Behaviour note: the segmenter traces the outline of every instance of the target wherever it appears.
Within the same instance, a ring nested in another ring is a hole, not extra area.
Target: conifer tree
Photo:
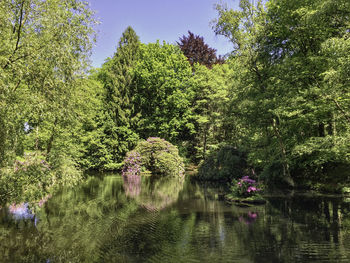
[[[135,119],[135,112],[133,112],[132,101],[133,94],[135,93],[134,78],[131,70],[138,57],[140,43],[139,38],[134,30],[129,26],[123,33],[118,45],[117,50],[112,59],[107,64],[107,73],[105,81],[106,95],[106,101],[111,112],[113,120],[117,126],[126,126],[129,128],[133,126]]]
[[[140,43],[139,38],[133,29],[129,26],[123,33],[119,41],[116,52],[113,57],[104,64],[98,78],[103,84],[105,92],[105,119],[102,124],[104,127],[104,138],[100,138],[109,153],[110,158],[104,163],[104,168],[111,169],[118,168],[124,154],[134,146],[138,139],[138,135],[134,132],[137,125],[138,114],[135,112],[133,100],[135,92],[135,83],[133,74],[131,70],[137,60],[138,56]]]

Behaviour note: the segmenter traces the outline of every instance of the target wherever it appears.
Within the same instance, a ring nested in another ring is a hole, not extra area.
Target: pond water
[[[4,208],[0,211],[0,262],[244,262],[275,263],[273,262],[350,262],[350,199],[333,196],[312,196],[297,194],[286,196],[270,196],[266,205],[247,207],[242,207],[226,204],[222,197],[223,189],[191,182],[174,179],[155,179],[145,178],[141,181],[128,181],[117,175],[89,177],[82,185],[73,189],[63,189],[43,203],[41,208],[31,212],[28,206]]]

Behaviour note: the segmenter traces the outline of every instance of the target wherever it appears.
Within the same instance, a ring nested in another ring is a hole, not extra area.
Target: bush
[[[144,175],[161,176],[177,176],[184,177],[184,166],[183,159],[179,155],[178,150],[175,146],[163,139],[155,137],[149,137],[146,141],[142,141],[138,143],[134,150],[128,153],[124,161],[124,165],[122,171],[124,176],[138,176],[142,174]]]
[[[75,160],[69,156],[65,154],[62,154],[58,156],[55,156],[55,158],[51,158],[52,161],[50,162],[52,165],[53,176],[55,179],[55,184],[58,185],[67,187],[71,187],[77,185],[82,179],[82,172]]]
[[[54,183],[54,179],[52,175],[51,167],[49,165],[39,153],[33,153],[29,154],[25,154],[23,159],[17,159],[14,163],[12,167],[8,167],[1,169],[0,182],[0,203],[14,202],[18,203],[25,201],[39,200],[48,194],[50,188]]]
[[[238,180],[233,179],[231,187],[232,196],[235,197],[242,198],[246,198],[255,196],[262,190],[262,186],[256,182],[257,181],[248,177],[250,176],[245,176]]]
[[[205,161],[200,164],[198,171],[198,179],[202,180],[217,181],[230,181],[235,178],[237,179],[244,175],[248,173],[248,170],[245,153],[232,146],[227,145],[222,147],[216,152],[212,153]]]
[[[82,179],[81,172],[77,167],[75,163],[69,158],[63,155],[51,162],[47,163],[43,154],[37,151],[38,152],[25,153],[23,157],[18,157],[12,166],[7,167],[0,169],[0,204],[13,203],[19,204],[22,202],[36,202],[45,198],[55,190],[59,185],[69,186],[77,184]]]

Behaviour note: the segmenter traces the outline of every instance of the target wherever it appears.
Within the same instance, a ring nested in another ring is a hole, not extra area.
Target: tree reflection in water
[[[173,203],[177,201],[180,191],[183,189],[184,181],[183,177],[170,177],[172,176],[161,177],[149,176],[145,177],[133,174],[129,175],[123,175],[123,184],[126,195],[136,200],[136,202],[146,209],[150,211],[158,211],[163,209],[167,207]]]
[[[139,181],[126,180],[119,176],[105,176],[103,177],[89,177],[84,184],[72,190],[63,189],[46,203],[41,210],[36,211],[35,217],[39,219],[35,226],[33,219],[14,219],[7,209],[0,209],[0,262],[46,262],[49,258],[50,262],[244,262],[271,263],[313,262],[344,263],[350,261],[350,202],[346,199],[335,197],[295,195],[294,196],[270,197],[267,204],[254,207],[238,207],[226,204],[220,197],[222,191],[215,187],[193,183],[187,180],[183,182],[174,180],[145,178]]]

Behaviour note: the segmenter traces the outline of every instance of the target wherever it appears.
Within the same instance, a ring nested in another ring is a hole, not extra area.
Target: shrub
[[[262,186],[256,182],[257,181],[248,177],[250,176],[245,176],[237,180],[233,179],[231,188],[232,194],[232,196],[236,197],[243,198],[251,197],[256,195],[262,190]]]
[[[184,177],[184,166],[183,159],[179,155],[178,150],[175,146],[163,139],[155,137],[149,137],[146,141],[142,141],[138,143],[134,150],[128,153],[124,161],[123,171],[122,169],[123,176],[138,176],[142,174],[144,175],[161,176],[177,176]]]
[[[61,154],[61,155],[56,157],[55,160],[52,160],[52,172],[53,172],[52,176],[53,176],[55,181],[55,185],[60,186],[58,185],[62,186],[71,187],[77,185],[82,179],[82,171],[79,169],[78,165],[73,158],[65,154]]]
[[[23,159],[15,161],[12,167],[6,167],[1,170],[0,183],[0,203],[14,202],[18,203],[25,201],[39,200],[48,194],[50,188],[54,183],[54,177],[53,179],[51,168],[39,153],[32,153],[30,154],[25,154]]]
[[[81,172],[73,161],[69,158],[63,155],[51,162],[47,163],[43,154],[37,151],[38,152],[25,153],[21,159],[19,156],[12,166],[7,167],[0,169],[0,204],[13,203],[19,204],[23,202],[35,203],[45,198],[55,190],[59,185],[69,186],[77,184],[82,179]]]

